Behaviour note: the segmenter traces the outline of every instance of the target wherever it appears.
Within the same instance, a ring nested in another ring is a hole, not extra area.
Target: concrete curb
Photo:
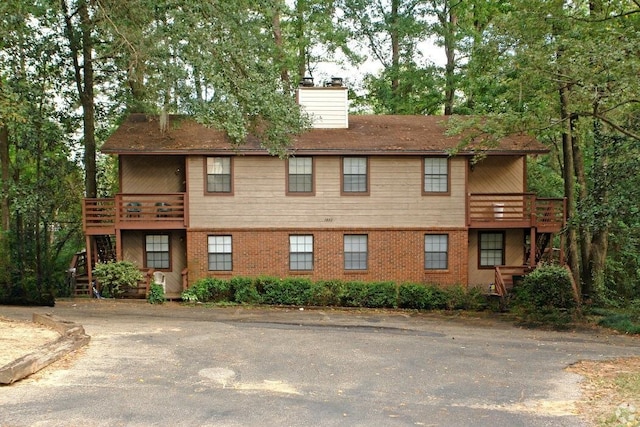
[[[33,313],[33,322],[49,327],[59,333],[60,337],[56,340],[40,347],[33,352],[14,361],[0,368],[0,384],[8,385],[20,380],[34,373],[56,361],[73,351],[87,344],[90,340],[90,336],[86,335],[83,327],[75,323],[61,319],[50,314],[41,314]]]

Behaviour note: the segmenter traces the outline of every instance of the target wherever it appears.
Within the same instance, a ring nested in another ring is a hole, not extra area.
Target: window
[[[445,235],[425,235],[425,269],[431,270],[436,269],[442,270],[448,268],[448,235],[444,234]]]
[[[499,265],[504,265],[504,233],[500,232],[484,232],[479,234],[479,263],[480,267],[491,267]]]
[[[367,245],[367,235],[344,235],[344,256],[345,270],[367,270],[367,265],[368,254]]]
[[[368,193],[368,178],[367,169],[368,159],[364,157],[344,157],[342,164],[342,187],[343,193]]]
[[[313,270],[313,235],[289,235],[290,245],[290,270]]]
[[[146,268],[163,269],[170,269],[170,260],[169,237],[168,235],[147,235],[145,238]]]
[[[288,159],[287,168],[288,177],[287,184],[287,193],[313,193],[313,159],[310,157],[293,157]]]
[[[231,166],[231,157],[208,157],[206,160],[207,178],[206,187],[206,191],[210,193],[232,193]]]
[[[449,193],[449,162],[447,158],[443,157],[426,157],[424,160],[424,187],[423,189],[424,193]]]
[[[232,237],[227,235],[223,236],[208,236],[208,269],[211,271],[232,271]]]

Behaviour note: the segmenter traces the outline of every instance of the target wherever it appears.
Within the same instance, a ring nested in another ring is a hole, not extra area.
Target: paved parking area
[[[640,354],[640,339],[589,332],[550,332],[522,329],[494,320],[431,316],[403,312],[183,307],[177,304],[153,306],[140,302],[83,300],[58,302],[55,308],[0,307],[1,316],[29,320],[33,312],[48,313],[82,324],[92,339],[87,347],[31,377],[0,389],[0,426],[137,426],[160,425],[197,426],[527,426],[583,426],[573,404],[579,397],[579,376],[563,370],[569,365],[583,359],[596,360]]]

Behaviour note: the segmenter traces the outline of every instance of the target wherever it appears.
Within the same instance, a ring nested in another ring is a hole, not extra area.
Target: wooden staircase
[[[92,285],[89,281],[88,268],[93,268],[94,263],[89,264],[86,251],[82,251],[75,254],[67,271],[67,280],[70,291],[71,297],[91,297],[93,293],[93,289]],[[113,237],[109,235],[100,235],[93,238],[93,243],[95,248],[94,253],[97,254],[98,262],[116,261],[115,247]]]

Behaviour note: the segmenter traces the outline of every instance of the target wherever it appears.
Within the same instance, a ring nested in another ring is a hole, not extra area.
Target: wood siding
[[[469,230],[469,258],[468,263],[469,271],[468,275],[469,281],[469,286],[478,286],[485,287],[494,282],[495,276],[495,270],[492,268],[478,268],[478,261],[479,252],[478,243],[479,230]],[[524,231],[521,229],[505,230],[505,264],[511,266],[519,266],[525,264],[524,255]],[[497,231],[504,231],[504,230],[494,230]]]
[[[165,232],[142,230],[128,230],[122,232],[122,259],[132,262],[141,269],[145,269],[145,252],[144,248],[145,244],[145,236],[151,234],[170,234],[171,267],[171,271],[164,271],[166,278],[166,294],[178,294],[182,292],[182,270],[187,267],[186,256],[186,233],[183,231],[177,231]]]
[[[316,186],[315,196],[286,196],[285,160],[269,157],[233,157],[234,196],[205,195],[204,186],[205,181],[204,158],[193,156],[188,159],[189,181],[189,224],[192,229],[211,228],[315,228],[376,227],[465,227],[465,174],[467,162],[464,158],[451,159],[451,194],[446,196],[431,195],[423,196],[422,157],[370,157],[370,194],[365,196],[353,195],[341,196],[340,157],[317,157],[315,162]]]
[[[524,169],[525,156],[491,156],[483,159],[472,167],[469,172],[469,176],[468,193],[521,193],[525,192]]]
[[[185,191],[185,160],[183,156],[120,156],[120,193],[176,193]]]
[[[314,87],[312,88],[298,88],[298,102],[306,113],[309,114],[312,120],[312,127],[317,128],[348,128],[348,108],[347,87],[328,87],[326,88]]]

